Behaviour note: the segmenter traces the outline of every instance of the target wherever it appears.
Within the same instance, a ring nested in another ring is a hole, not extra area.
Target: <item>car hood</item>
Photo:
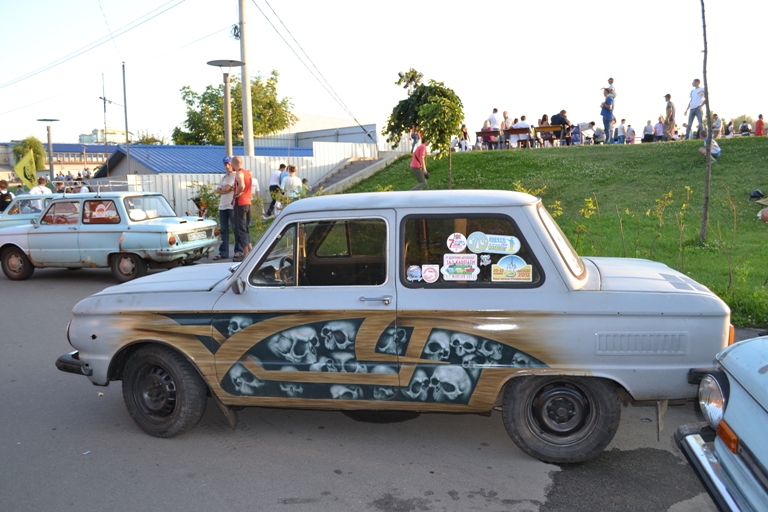
[[[200,292],[211,291],[218,283],[232,275],[230,269],[232,263],[216,263],[214,264],[190,265],[152,274],[129,282],[107,288],[95,295],[103,295],[157,293]]]
[[[673,269],[662,263],[643,259],[623,258],[588,257],[584,258],[596,266],[600,275],[600,291],[654,292],[703,293],[713,295],[709,289],[685,275]]]
[[[717,358],[725,369],[747,390],[764,409],[768,411],[768,336],[738,342],[719,353]]]

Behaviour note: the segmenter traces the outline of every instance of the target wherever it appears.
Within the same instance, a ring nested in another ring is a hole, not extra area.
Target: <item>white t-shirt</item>
[[[254,197],[258,194],[260,194],[260,190],[258,180],[254,177],[252,175],[252,183],[251,187],[252,197]]]
[[[492,113],[489,117],[488,119],[490,123],[493,130],[498,130],[500,125],[499,122],[499,118],[498,114],[494,114]]]
[[[690,102],[690,109],[699,108],[702,104],[704,100],[704,87],[699,87],[693,89],[690,94],[691,101]]]
[[[618,132],[618,136],[626,136],[626,129],[624,125],[625,124],[620,124],[617,128]]]
[[[288,175],[282,180],[281,187],[286,195],[290,197],[297,197],[301,192],[302,188],[302,184],[301,179],[295,176]]]
[[[643,133],[646,134],[653,134],[653,131],[654,129],[652,125],[645,125]]]
[[[236,178],[236,172],[227,172],[222,178],[219,183],[219,187],[230,186],[230,191],[227,193],[221,194],[218,210],[233,210],[233,204],[232,206],[234,190],[233,192],[234,183]]]
[[[79,191],[79,193],[87,193],[91,191],[87,185],[82,185]]]
[[[51,194],[54,193],[47,187],[43,185],[39,185],[29,190],[30,194],[42,195]],[[37,210],[42,210],[42,201],[38,200],[34,200],[36,201],[32,201],[32,206]]]
[[[508,129],[513,127],[513,119],[508,117],[509,118],[504,119],[503,122],[503,127],[504,129]]]
[[[282,172],[280,169],[272,171],[270,178],[269,187],[275,186],[280,186],[280,176]]]
[[[530,125],[525,121],[521,121],[511,126],[514,128],[521,128],[530,129]],[[528,140],[529,138],[529,133],[525,133],[523,134],[518,135],[520,141],[521,140]]]

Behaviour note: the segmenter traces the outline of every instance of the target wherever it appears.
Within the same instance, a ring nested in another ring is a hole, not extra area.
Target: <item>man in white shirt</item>
[[[229,241],[230,225],[234,233],[234,224],[233,191],[236,174],[231,164],[231,157],[225,155],[223,163],[226,173],[221,179],[215,193],[221,196],[218,209],[219,213],[220,231],[222,242],[219,248],[219,254],[214,257],[213,260],[229,259]],[[241,255],[242,251],[239,242],[236,238],[234,251],[235,255]]]
[[[85,182],[82,182],[78,192],[81,193],[87,193],[91,191]]]
[[[509,129],[513,127],[513,122],[512,118],[508,116],[508,111],[503,111],[503,119],[501,123],[501,129],[504,130]],[[509,141],[509,146],[511,150],[512,147],[512,141],[511,139],[512,135],[505,135],[507,136],[502,135],[502,141],[506,140]]]
[[[29,193],[38,195],[42,194],[44,195],[53,193],[51,189],[46,186],[45,185],[47,181],[45,177],[38,177],[38,185],[30,189]],[[42,210],[42,200],[35,200],[31,202],[31,206],[38,211]]]
[[[626,134],[625,119],[621,119],[621,124],[617,127],[618,137],[618,144],[625,144],[626,138]]]
[[[281,173],[286,169],[286,165],[281,163],[278,170],[273,170],[270,177],[269,188],[269,192],[272,199],[266,213],[266,217],[273,216],[276,202],[276,200],[273,195],[280,190],[280,182]]]
[[[693,89],[690,94],[690,98],[688,106],[684,114],[688,114],[688,120],[685,138],[689,140],[692,136],[691,130],[694,117],[698,120],[698,130],[701,130],[703,125],[702,120],[703,116],[702,107],[705,103],[704,88],[700,87],[700,80],[695,78],[692,83]]]
[[[295,198],[299,196],[302,190],[302,184],[301,179],[296,176],[297,168],[293,165],[289,165],[287,169],[288,175],[282,180],[281,187],[285,195],[291,198]]]
[[[526,116],[524,115],[520,117],[520,121],[512,126],[514,128],[521,128],[529,130],[527,133],[519,134],[518,137],[520,141],[523,141],[523,145],[526,146],[531,147],[530,140],[530,124],[526,120]]]

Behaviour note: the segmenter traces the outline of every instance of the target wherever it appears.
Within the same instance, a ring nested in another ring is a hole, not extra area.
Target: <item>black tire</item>
[[[0,257],[3,272],[9,280],[19,281],[28,279],[33,273],[35,268],[22,250],[14,246],[5,248]]]
[[[135,254],[129,253],[119,253],[112,256],[111,263],[111,270],[114,277],[121,283],[127,282],[146,275],[148,271],[148,265],[144,260]]]
[[[519,377],[507,382],[503,400],[503,420],[508,433],[517,446],[527,454],[542,461],[556,464],[581,462],[596,456],[609,444],[617,431],[620,419],[620,405],[617,391],[613,382],[604,379],[561,376]]]
[[[131,356],[126,365],[122,381],[123,398],[130,415],[142,430],[153,437],[168,438],[184,433],[196,425],[204,414],[207,403],[207,388],[205,383],[192,365],[180,354],[165,347],[151,346],[139,350]]]

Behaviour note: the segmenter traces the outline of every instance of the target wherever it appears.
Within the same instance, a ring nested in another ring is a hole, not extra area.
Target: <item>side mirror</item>
[[[239,295],[243,293],[245,291],[246,285],[245,281],[241,278],[243,277],[239,277],[233,282],[232,286],[232,290],[235,294]]]
[[[31,219],[30,220],[30,224],[37,228],[39,227],[39,219],[35,218]]]

